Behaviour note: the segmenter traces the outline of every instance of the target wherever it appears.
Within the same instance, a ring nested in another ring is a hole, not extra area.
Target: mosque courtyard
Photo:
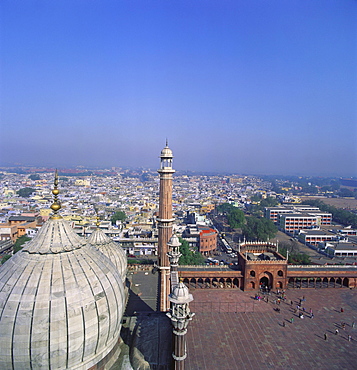
[[[301,289],[287,289],[286,300],[278,303],[278,295],[274,292],[260,300],[254,299],[258,291],[244,292],[238,289],[191,289],[194,299],[190,304],[190,310],[196,314],[189,324],[187,336],[187,356],[185,363],[185,370],[248,369],[252,370],[265,369],[349,369],[357,369],[357,289],[339,288]],[[131,291],[126,313],[126,321],[139,328],[141,335],[135,339],[135,345],[152,368],[170,369],[170,360],[171,325],[165,314],[156,312],[157,286],[158,274],[154,275],[147,271],[139,271],[130,275]],[[300,309],[296,312],[297,307],[303,298]],[[311,319],[310,308],[315,316]],[[304,313],[304,318],[299,318],[300,313]],[[327,335],[326,341],[323,334]]]
[[[261,301],[254,299],[257,292],[245,292],[238,290],[208,289],[198,289],[190,291],[195,297],[189,308],[196,314],[188,328],[187,341],[188,356],[185,362],[185,370],[239,369],[357,369],[357,289],[337,288],[335,289],[291,289],[286,291],[286,302],[282,301],[278,304],[276,291]],[[303,297],[301,307],[297,312],[297,307]],[[310,308],[314,316],[311,319]],[[304,318],[298,317],[303,312]]]

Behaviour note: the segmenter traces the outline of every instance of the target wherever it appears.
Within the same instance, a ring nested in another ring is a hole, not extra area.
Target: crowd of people
[[[281,303],[283,303],[289,307],[287,307],[288,311],[294,314],[288,319],[284,319],[282,323],[282,327],[286,327],[287,322],[293,325],[295,317],[302,319],[306,318],[313,319],[314,315],[312,308],[307,309],[306,304],[307,300],[305,296],[294,301],[287,298],[286,291],[284,290],[277,289],[276,292],[271,292],[271,289],[264,288],[259,290],[261,291],[255,295],[254,299],[259,301],[270,302],[273,306],[273,310],[281,315],[282,310],[281,307]],[[335,335],[339,335],[350,342],[353,341],[352,334],[351,330],[355,328],[355,322],[348,323],[344,321],[340,323],[334,323],[335,328],[334,333]],[[328,330],[323,333],[324,340],[328,340]],[[344,315],[344,309],[342,306],[340,310],[341,315]],[[341,329],[344,334],[339,333]],[[332,333],[334,331],[329,331]]]

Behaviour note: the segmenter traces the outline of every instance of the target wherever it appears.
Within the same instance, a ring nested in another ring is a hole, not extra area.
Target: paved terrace
[[[325,369],[357,369],[357,289],[340,288],[338,289],[289,289],[286,293],[288,303],[273,303],[277,298],[275,293],[268,296],[269,302],[253,300],[255,292],[244,292],[240,290],[206,289],[191,290],[195,300],[189,305],[196,314],[188,328],[187,340],[188,356],[185,363],[185,370],[248,369]],[[313,309],[314,319],[308,314],[302,319],[294,312],[303,295],[307,299],[302,305],[308,310]],[[345,331],[341,326],[342,321],[346,323]],[[339,334],[335,335],[335,328],[339,329]],[[348,335],[352,335],[352,341],[348,341]],[[356,327],[352,328],[352,322],[356,322]],[[280,314],[273,309],[280,308]],[[324,333],[328,335],[324,341]],[[293,316],[294,322],[289,322]],[[293,306],[289,303],[293,301]]]

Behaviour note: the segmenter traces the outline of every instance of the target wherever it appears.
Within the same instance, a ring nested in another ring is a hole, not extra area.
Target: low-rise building
[[[8,223],[2,223],[4,224],[0,224],[0,239],[1,241],[10,240],[14,243],[18,238],[18,229],[17,225],[11,225]]]
[[[357,245],[354,243],[348,242],[344,242],[338,241],[340,242],[328,242],[324,243],[321,245],[325,250],[328,255],[338,257],[356,257],[357,255]]]
[[[300,230],[298,234],[298,238],[301,242],[305,244],[309,244],[313,246],[317,246],[320,244],[319,243],[336,240],[337,236],[334,234],[328,233],[322,230],[308,230],[302,229],[304,230]]]
[[[293,207],[281,206],[283,207],[265,207],[265,211],[264,213],[265,217],[269,219],[275,223],[278,223],[280,214],[292,213],[294,212]]]
[[[290,213],[288,214],[281,214],[279,218],[279,224],[280,228],[289,233],[293,233],[301,229],[310,229],[318,226],[318,218],[312,215],[299,213]]]

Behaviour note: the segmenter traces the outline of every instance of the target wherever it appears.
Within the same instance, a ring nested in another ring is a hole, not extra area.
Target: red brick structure
[[[168,243],[172,235],[172,227],[174,219],[172,209],[172,176],[175,171],[172,167],[172,163],[173,155],[171,150],[166,143],[165,147],[161,152],[160,159],[161,157],[161,165],[158,171],[160,178],[159,212],[157,220],[158,226],[158,267],[160,275],[159,294],[159,311],[167,311],[170,306],[168,298],[170,293],[170,284],[169,280],[170,276],[170,266],[168,256]]]
[[[261,242],[245,242],[240,244],[240,251],[238,254],[238,263],[241,268],[244,281],[242,289],[245,290],[254,290],[265,287],[271,289],[286,289],[287,285],[287,259],[277,252],[278,248],[277,244]]]
[[[217,232],[213,229],[205,229],[200,231],[199,238],[199,252],[204,255],[206,256],[211,254],[212,252],[216,250],[217,246]]]
[[[258,290],[264,287],[268,287],[272,289],[303,288],[357,288],[357,266],[345,265],[287,265],[287,259],[278,252],[278,245],[274,243],[264,242],[242,242],[239,247],[237,266],[179,266],[179,275],[183,280],[184,283],[193,288],[238,288],[245,291],[254,290]]]

